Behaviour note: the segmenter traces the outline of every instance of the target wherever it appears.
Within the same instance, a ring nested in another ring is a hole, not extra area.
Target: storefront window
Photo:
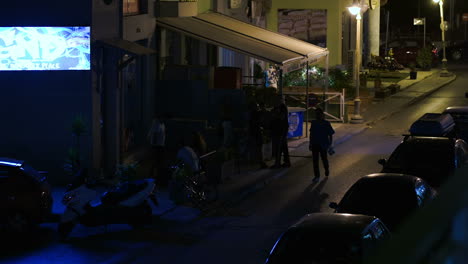
[[[141,13],[140,6],[140,0],[123,0],[123,14],[126,15],[132,15],[139,14]]]

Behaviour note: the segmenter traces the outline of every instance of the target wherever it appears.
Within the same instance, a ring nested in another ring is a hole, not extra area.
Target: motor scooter
[[[131,181],[124,181],[117,186],[101,194],[94,185],[89,182],[85,176],[79,176],[77,181],[69,185],[63,197],[62,203],[67,207],[61,217],[58,227],[58,231],[61,239],[66,239],[77,223],[87,226],[98,226],[112,224],[128,224],[136,228],[140,227],[146,224],[150,224],[152,219],[152,209],[149,203],[151,202],[158,206],[158,202],[155,195],[155,183],[153,179],[147,179]]]

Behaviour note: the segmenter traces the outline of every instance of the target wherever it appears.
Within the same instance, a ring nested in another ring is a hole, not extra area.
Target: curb
[[[437,87],[429,91],[428,91],[421,95],[410,100],[406,105],[407,106],[411,105],[425,98],[431,94],[451,83],[457,79],[457,75],[454,75],[454,76],[450,78],[451,79],[443,83]]]

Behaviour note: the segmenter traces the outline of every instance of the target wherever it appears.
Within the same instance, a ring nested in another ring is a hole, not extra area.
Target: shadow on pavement
[[[1,256],[0,259],[7,257],[17,256],[36,251],[46,248],[51,244],[55,242],[57,238],[56,230],[52,228],[48,227],[42,227],[42,226],[29,233],[25,234],[16,234],[4,232],[0,233],[0,235],[2,242],[2,247],[0,247],[0,252]]]
[[[73,246],[87,249],[91,249],[95,247],[95,243],[90,243],[90,241],[109,241],[109,240],[125,242],[148,242],[160,244],[167,244],[184,245],[188,246],[198,242],[199,238],[193,235],[176,232],[157,230],[151,227],[146,227],[139,229],[132,229],[117,231],[110,231],[96,234],[85,237],[73,237],[69,239],[67,243],[72,244]]]

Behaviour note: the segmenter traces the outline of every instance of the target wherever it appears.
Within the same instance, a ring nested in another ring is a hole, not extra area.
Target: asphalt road
[[[380,171],[380,165],[376,162],[380,158],[386,158],[400,142],[403,134],[407,133],[411,123],[427,112],[441,112],[449,105],[468,105],[468,99],[464,98],[465,91],[468,90],[465,84],[468,77],[465,72],[468,67],[464,65],[454,65],[450,69],[456,73],[458,77],[456,81],[435,92],[428,97],[390,117],[377,123],[365,132],[338,146],[335,155],[331,157],[331,175],[316,184],[312,183],[312,165],[310,159],[302,159],[299,164],[289,170],[286,176],[277,180],[260,192],[253,195],[234,208],[229,211],[229,216],[220,216],[202,220],[192,227],[204,238],[193,245],[168,251],[163,259],[158,258],[157,247],[150,256],[141,256],[134,258],[132,263],[150,263],[150,260],[158,260],[157,263],[263,263],[276,238],[290,225],[306,214],[312,212],[332,212],[328,205],[332,201],[339,201],[347,189],[361,176]]]
[[[361,176],[380,171],[378,159],[387,157],[402,139],[401,135],[406,133],[411,123],[423,114],[429,112],[440,112],[449,105],[468,105],[468,99],[464,98],[468,76],[465,72],[468,68],[464,65],[455,65],[449,68],[457,73],[458,79],[421,101],[384,120],[380,121],[363,133],[336,147],[336,154],[330,158],[331,175],[317,183],[312,183],[312,165],[310,159],[301,159],[295,167],[289,169],[286,175],[269,184],[266,188],[248,197],[234,207],[193,223],[183,225],[166,222],[157,222],[155,227],[141,230],[132,230],[125,226],[113,226],[113,232],[103,232],[103,228],[96,228],[93,236],[79,237],[66,244],[57,243],[53,225],[46,225],[41,231],[41,239],[31,238],[10,247],[0,260],[1,263],[137,263],[180,264],[184,263],[225,264],[235,263],[256,264],[263,263],[276,238],[290,225],[309,212],[332,212],[328,206],[329,202],[339,201],[347,189]]]

